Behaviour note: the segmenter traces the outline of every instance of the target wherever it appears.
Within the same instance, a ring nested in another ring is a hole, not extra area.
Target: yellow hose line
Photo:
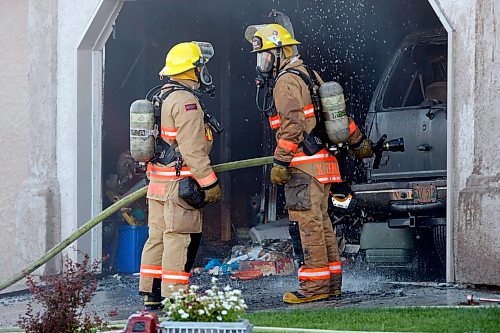
[[[0,291],[23,279],[26,275],[30,274],[47,262],[75,241],[104,220],[109,217],[121,208],[127,206],[131,203],[144,196],[147,191],[147,186],[145,186],[116,202],[80,227],[68,237],[48,251],[44,256],[31,264],[23,270],[0,284]],[[272,163],[274,157],[261,157],[258,158],[243,160],[216,165],[212,168],[216,172],[222,172],[264,165]]]

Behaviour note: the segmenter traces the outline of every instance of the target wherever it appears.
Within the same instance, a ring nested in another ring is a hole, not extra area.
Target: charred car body
[[[366,183],[351,186],[352,200],[356,202],[356,208],[352,210],[353,204],[345,204],[351,199],[334,193],[332,214],[338,231],[345,244],[355,246],[345,248],[347,252],[359,253],[364,262],[374,266],[411,268],[421,277],[437,276],[431,273],[442,272],[445,264],[446,204],[446,159],[447,63],[447,33],[440,31],[433,31],[408,36],[394,54],[376,88],[365,123],[365,133],[375,143],[385,134],[389,137],[404,137],[405,152],[385,152],[381,160],[371,159],[366,165]]]

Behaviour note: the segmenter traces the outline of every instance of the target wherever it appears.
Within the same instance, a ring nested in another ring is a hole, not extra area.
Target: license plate
[[[436,202],[437,200],[437,189],[435,185],[431,184],[432,185],[414,185],[413,188],[413,199],[414,203],[429,203]]]

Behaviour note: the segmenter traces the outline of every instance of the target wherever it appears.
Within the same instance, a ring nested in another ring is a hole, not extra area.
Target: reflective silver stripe
[[[292,158],[291,162],[298,162],[306,160],[313,160],[325,158],[332,157],[330,154],[316,154],[318,155],[308,156],[304,156],[296,157]]]
[[[330,268],[330,270],[341,270],[342,268],[342,266],[340,265],[332,265],[328,268]]]
[[[306,272],[300,271],[298,272],[298,276],[307,277],[317,277],[326,276],[330,276],[330,270],[326,270],[322,272]]]
[[[162,129],[161,134],[163,135],[172,137],[176,137],[177,133],[177,131],[173,132],[167,131],[163,131]]]
[[[176,280],[180,280],[189,281],[189,277],[188,276],[178,275],[167,274],[163,274],[162,277],[164,279]]]
[[[269,123],[272,125],[276,125],[281,123],[282,122],[278,119],[279,120],[274,120]]]
[[[161,270],[147,269],[140,269],[140,273],[144,273],[153,274],[161,275],[162,274],[162,270],[160,269]]]
[[[166,176],[170,177],[174,177],[176,176],[176,172],[174,171],[165,171],[167,172],[161,171],[152,171],[151,170],[150,175]],[[192,175],[190,171],[181,171],[180,174],[180,176],[190,176]]]
[[[314,113],[314,108],[312,107],[308,109],[304,109],[303,111],[305,115],[308,115]]]
[[[330,177],[317,177],[316,179],[321,182],[324,181],[330,181],[330,180],[332,181],[341,180],[341,177],[336,176],[332,176]]]

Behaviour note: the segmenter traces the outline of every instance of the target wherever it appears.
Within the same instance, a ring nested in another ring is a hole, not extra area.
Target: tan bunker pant
[[[164,198],[158,198],[148,193],[149,211],[148,217],[149,235],[142,252],[139,288],[140,293],[146,293],[158,295],[161,280],[161,296],[169,297],[173,291],[186,287],[189,281],[190,271],[194,263],[201,239],[202,223],[202,211],[191,207],[185,201],[178,197],[179,180],[166,182],[165,187],[165,201],[159,200]]]
[[[285,194],[290,223],[290,232],[295,253],[297,257],[297,247],[301,247],[302,251],[298,250],[303,256],[302,264],[299,268],[298,275],[300,288],[299,292],[307,297],[322,294],[336,293],[341,290],[342,275],[341,261],[333,227],[328,214],[328,200],[330,184],[322,184],[309,175],[291,167],[292,176],[285,186]],[[294,225],[298,227],[300,234],[300,242],[294,242]]]

